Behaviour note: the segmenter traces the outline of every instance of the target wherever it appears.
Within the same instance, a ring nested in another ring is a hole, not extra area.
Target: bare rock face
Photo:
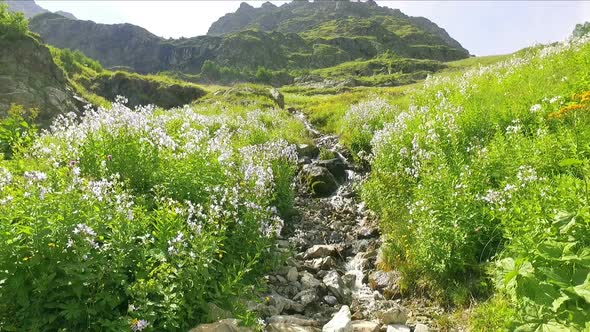
[[[0,39],[0,119],[4,116],[12,103],[22,105],[26,108],[35,108],[39,109],[38,121],[43,125],[47,125],[57,114],[75,111],[76,107],[72,90],[68,87],[68,83],[61,69],[54,63],[48,48],[35,39],[29,36],[23,36],[13,40]]]

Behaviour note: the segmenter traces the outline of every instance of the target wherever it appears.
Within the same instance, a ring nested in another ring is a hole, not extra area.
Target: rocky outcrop
[[[55,115],[76,110],[75,103],[72,90],[68,87],[68,83],[62,70],[55,64],[47,47],[31,36],[23,36],[14,40],[0,39],[0,117],[4,116],[12,103],[22,105],[26,108],[35,108],[39,109],[38,121],[43,125],[47,125]]]
[[[106,98],[108,100],[115,100],[118,95],[125,96],[128,98],[128,105],[133,106],[152,104],[164,108],[170,108],[182,106],[200,98],[207,93],[203,90],[195,85],[187,84],[170,84],[138,75],[132,75],[122,72],[103,74],[94,79],[89,90],[96,94]]]
[[[208,35],[190,38],[166,39],[159,37],[140,27],[129,24],[98,24],[92,21],[74,20],[57,14],[47,13],[35,16],[30,22],[31,30],[41,35],[46,42],[60,48],[76,49],[97,60],[105,67],[128,67],[140,73],[153,73],[163,71],[174,71],[192,74],[198,74],[206,60],[212,61],[216,66],[248,71],[254,74],[260,66],[276,71],[288,69],[314,69],[334,66],[345,62],[361,59],[368,60],[387,52],[393,52],[400,57],[438,60],[443,61],[460,59],[468,57],[468,52],[442,29],[426,19],[409,17],[399,11],[369,3],[360,3],[333,1],[317,1],[310,3],[297,1],[278,7],[269,3],[259,8],[243,3],[236,13],[228,14],[212,25]]]

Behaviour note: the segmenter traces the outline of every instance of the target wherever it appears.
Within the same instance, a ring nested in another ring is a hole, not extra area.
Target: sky
[[[379,5],[399,9],[407,15],[426,17],[444,29],[474,55],[478,56],[510,53],[525,47],[538,43],[548,43],[565,39],[570,35],[576,24],[590,20],[590,1],[461,1],[376,1]],[[63,10],[71,13],[80,19],[110,24],[115,23],[131,23],[142,27],[159,36],[167,38],[191,37],[205,34],[212,23],[225,14],[237,10],[241,1],[121,1],[76,1],[36,0],[39,5],[51,11]],[[245,1],[258,8],[264,1]],[[286,1],[271,1],[278,6]]]

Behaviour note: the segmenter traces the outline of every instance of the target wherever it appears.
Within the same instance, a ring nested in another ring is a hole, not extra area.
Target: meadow
[[[246,300],[256,298],[265,285],[262,277],[285,259],[275,254],[277,236],[293,215],[294,179],[298,170],[296,144],[313,142],[303,122],[277,106],[267,86],[248,84],[231,87],[199,86],[160,75],[141,78],[134,74],[109,72],[80,53],[51,48],[55,60],[76,90],[94,104],[77,113],[60,114],[50,127],[40,130],[34,123],[38,110],[13,105],[0,124],[0,331],[183,331],[212,319],[213,306],[229,310],[248,325],[257,325],[257,315],[247,309]],[[445,63],[442,72],[427,77],[423,82],[388,88],[314,88],[289,85],[281,89],[287,106],[302,110],[321,131],[336,134],[370,174],[360,190],[364,202],[378,215],[383,239],[379,269],[399,272],[402,297],[426,299],[458,314],[439,318],[440,330],[465,327],[474,331],[590,331],[590,75],[590,36],[549,45],[530,47],[512,55],[468,59]],[[157,89],[186,88],[204,97],[183,107],[136,106],[120,95],[112,102],[93,93],[95,80],[117,77],[150,81]],[[0,11],[1,38],[21,38],[29,34],[24,17]],[[378,80],[388,73],[374,72],[375,62],[352,63],[353,69],[371,71]],[[324,75],[347,75],[350,68],[340,66],[319,72]],[[409,65],[441,67],[440,63],[421,61]]]

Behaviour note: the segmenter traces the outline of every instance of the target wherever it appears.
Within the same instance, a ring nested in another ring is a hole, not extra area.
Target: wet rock
[[[314,159],[318,157],[320,150],[317,146],[308,144],[299,144],[297,147],[297,151],[300,158],[306,157],[310,159]]]
[[[337,255],[338,253],[337,247],[333,245],[314,245],[306,251],[304,255],[304,259],[322,258],[324,257]]]
[[[387,328],[386,332],[411,332],[411,329],[408,327],[404,325],[398,324],[394,324],[392,325],[388,325]]]
[[[332,306],[334,306],[338,304],[338,300],[335,296],[329,295],[327,295],[323,298],[326,303]]]
[[[337,271],[332,270],[327,273],[323,278],[323,282],[331,293],[342,303],[346,302],[349,297],[351,293],[349,287],[348,289],[343,279],[339,275]]]
[[[309,326],[303,326],[295,324],[287,323],[270,323],[272,324],[268,324],[265,328],[265,331],[270,332],[319,332],[320,330],[321,329],[315,327]]]
[[[353,321],[352,324],[352,328],[353,332],[375,332],[379,331],[379,324],[375,322],[358,320],[359,321]]]
[[[338,187],[338,183],[336,179],[332,173],[326,168],[313,165],[304,165],[302,170],[306,185],[313,195],[317,197],[327,197],[331,195],[336,191]]]
[[[424,324],[419,323],[415,325],[414,332],[429,332],[430,330],[428,326]]]
[[[296,282],[298,279],[298,275],[299,277],[298,271],[296,267],[292,267],[288,270],[287,275],[287,280],[291,282]]]
[[[313,288],[321,286],[322,282],[317,279],[310,273],[306,271],[305,271],[301,273],[301,283],[303,288],[306,289]]]
[[[336,179],[337,181],[341,183],[345,181],[347,177],[346,170],[346,164],[339,158],[334,158],[327,160],[321,160],[316,163],[318,166],[326,168]]]
[[[293,299],[293,300],[301,302],[302,305],[305,306],[309,305],[309,304],[318,300],[318,296],[316,290],[312,288],[309,288],[298,293]]]
[[[346,287],[351,289],[354,288],[356,283],[357,277],[355,274],[344,274],[346,275],[342,276],[342,280],[344,283]]]
[[[359,310],[358,310],[353,314],[352,315],[352,320],[355,321],[359,321],[363,319],[364,318],[364,314]]]
[[[406,308],[400,306],[396,306],[377,313],[377,317],[385,324],[405,324],[408,318],[408,314]]]
[[[189,332],[251,332],[252,330],[246,327],[240,326],[241,321],[236,319],[226,319],[213,323],[200,325],[190,330]]]
[[[374,271],[369,277],[369,281],[371,288],[375,290],[379,290],[384,289],[389,287],[399,279],[399,275],[394,272]]]
[[[351,315],[350,310],[348,306],[342,306],[342,307],[327,324],[322,327],[322,332],[352,332],[352,326]]]

